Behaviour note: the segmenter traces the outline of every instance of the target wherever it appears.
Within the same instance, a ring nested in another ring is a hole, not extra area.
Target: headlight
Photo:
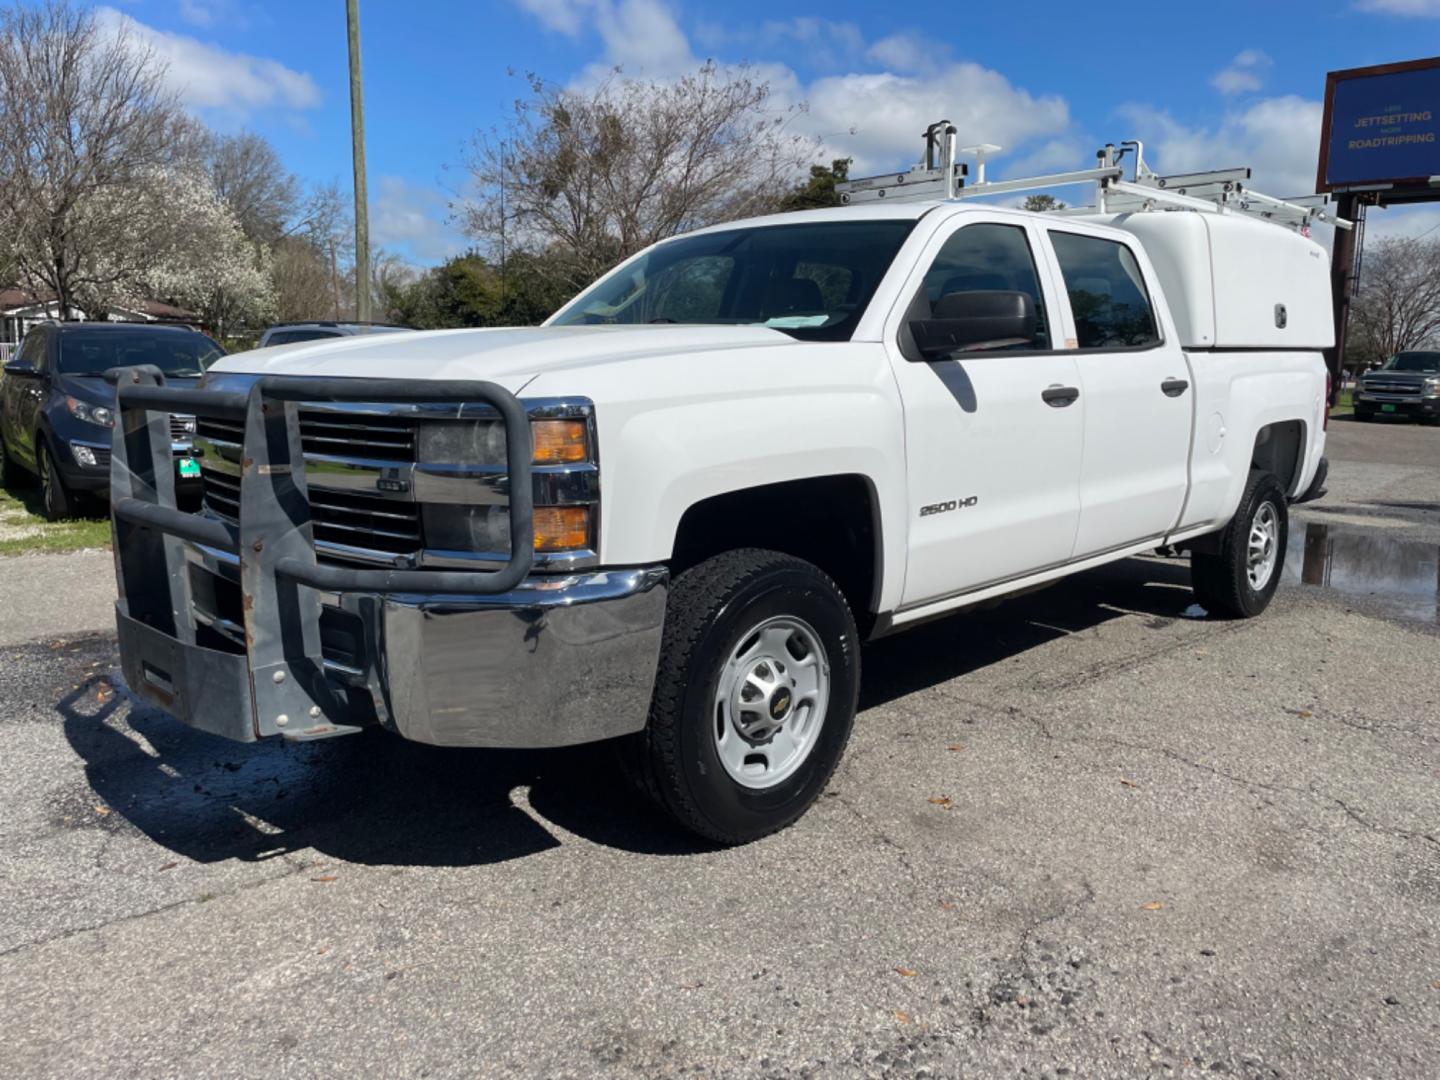
[[[1424,385],[1423,396],[1440,396],[1440,378],[1426,378]]]
[[[113,427],[114,419],[113,411],[109,407],[92,405],[67,396],[66,401],[67,409],[76,419],[108,428]]]

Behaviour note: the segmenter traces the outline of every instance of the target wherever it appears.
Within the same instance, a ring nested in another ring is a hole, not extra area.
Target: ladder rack
[[[986,157],[1002,149],[992,143],[957,149],[957,129],[948,121],[940,121],[925,130],[926,156],[906,173],[893,173],[845,181],[835,185],[843,206],[882,200],[958,200],[1090,183],[1095,184],[1095,205],[1054,211],[1065,216],[1176,210],[1216,213],[1239,213],[1304,231],[1317,222],[1348,230],[1354,223],[1330,212],[1325,194],[1280,199],[1249,188],[1250,168],[1240,168],[1170,175],[1157,175],[1144,164],[1142,143],[1136,140],[1107,145],[1097,152],[1097,168],[1019,179],[990,182],[986,178]],[[959,154],[971,154],[976,160],[976,181],[967,186],[968,166],[955,160]],[[1134,172],[1128,180],[1120,161],[1133,152]]]

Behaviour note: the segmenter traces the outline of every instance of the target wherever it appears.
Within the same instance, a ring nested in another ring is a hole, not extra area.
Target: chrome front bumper
[[[511,592],[491,595],[418,596],[347,593],[320,596],[327,613],[340,613],[357,632],[343,661],[326,658],[325,673],[344,709],[315,726],[298,716],[268,731],[256,730],[242,625],[196,604],[194,622],[209,631],[209,645],[186,643],[129,617],[124,598],[116,605],[121,657],[127,681],[136,693],[195,728],[246,742],[272,732],[292,738],[313,738],[376,722],[411,740],[446,746],[537,748],[593,742],[640,730],[646,722],[665,613],[668,570],[656,567],[559,576],[532,575]],[[191,544],[186,553],[194,581],[210,574],[227,581],[237,573],[229,556]]]
[[[196,728],[246,742],[274,734],[297,740],[329,737],[378,723],[408,738],[441,745],[544,747],[593,741],[638,730],[645,724],[664,618],[667,571],[662,567],[557,575],[534,574],[533,510],[535,483],[529,413],[512,393],[494,383],[299,376],[255,379],[244,392],[167,388],[152,368],[117,371],[117,413],[111,457],[111,512],[118,586],[117,622],[123,671],[133,691]],[[459,422],[466,409],[482,406],[504,425],[508,548],[503,565],[490,571],[345,565],[316,552],[300,406],[342,406],[377,402],[442,406]],[[241,451],[234,520],[182,512],[176,504],[170,417],[178,411],[239,427]]]

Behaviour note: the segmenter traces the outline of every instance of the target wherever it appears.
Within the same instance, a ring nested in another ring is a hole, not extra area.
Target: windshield
[[[171,329],[139,330],[106,328],[91,330],[67,330],[59,334],[58,372],[74,376],[99,376],[111,368],[146,364],[157,366],[164,375],[172,377],[197,377],[225,354],[216,342],[201,332]]]
[[[1422,352],[1402,352],[1393,356],[1382,366],[1381,370],[1433,374],[1440,374],[1440,352],[1426,351]]]
[[[551,325],[640,324],[765,325],[808,340],[849,340],[867,304],[915,222],[907,219],[836,222],[745,228],[696,235],[662,243],[637,260],[607,275],[563,309]]]

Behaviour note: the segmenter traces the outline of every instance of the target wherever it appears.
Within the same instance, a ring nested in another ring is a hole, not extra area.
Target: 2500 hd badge
[[[924,517],[956,510],[974,507],[978,502],[978,496],[972,496],[961,499],[926,505],[920,508],[919,516]]]

